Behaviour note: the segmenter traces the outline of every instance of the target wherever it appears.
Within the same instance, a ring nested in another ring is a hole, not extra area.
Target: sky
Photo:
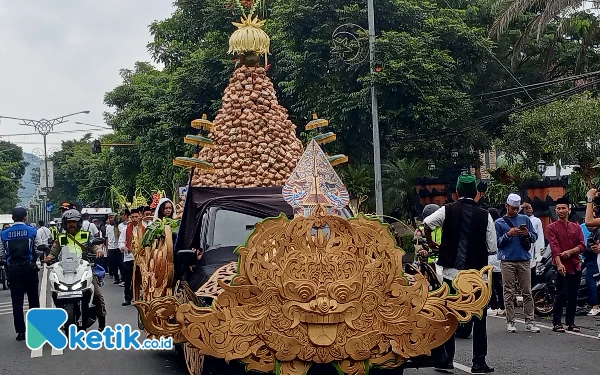
[[[171,0],[0,0],[0,116],[33,119],[51,119],[81,111],[90,111],[90,114],[81,114],[69,118],[69,122],[57,125],[53,130],[68,132],[48,135],[48,150],[60,148],[60,141],[79,138],[86,133],[70,132],[74,130],[89,129],[95,136],[111,132],[77,125],[75,121],[104,126],[103,112],[110,110],[103,104],[104,94],[121,84],[120,69],[133,69],[135,61],[152,61],[146,47],[151,38],[148,27],[153,21],[168,18],[174,10]],[[5,136],[10,134],[35,133],[35,128],[20,125],[16,120],[0,119],[0,139],[18,144],[26,152],[37,154],[43,149],[41,135],[21,136]]]

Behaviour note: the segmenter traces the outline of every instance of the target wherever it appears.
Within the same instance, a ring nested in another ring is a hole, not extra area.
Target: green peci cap
[[[458,192],[465,193],[470,193],[477,194],[477,184],[475,176],[471,175],[461,175],[458,179],[456,188]]]

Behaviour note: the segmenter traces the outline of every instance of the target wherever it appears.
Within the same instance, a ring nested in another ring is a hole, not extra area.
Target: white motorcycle
[[[96,320],[95,306],[92,303],[94,295],[94,288],[92,283],[95,271],[93,263],[85,260],[74,251],[72,251],[67,245],[61,249],[60,259],[49,267],[49,281],[52,298],[56,307],[61,308],[67,312],[67,320],[64,326],[65,331],[68,335],[68,327],[73,324],[76,325],[78,330],[85,330],[94,324]],[[103,239],[94,238],[90,240],[90,246],[97,244],[104,243]]]

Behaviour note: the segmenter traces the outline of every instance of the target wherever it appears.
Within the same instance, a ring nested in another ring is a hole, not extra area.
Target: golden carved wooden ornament
[[[427,280],[416,274],[414,283],[409,283],[402,270],[401,260],[404,252],[396,246],[387,226],[379,221],[362,216],[348,220],[336,215],[327,215],[323,206],[317,206],[310,217],[297,216],[291,222],[283,215],[260,222],[245,245],[238,248],[239,270],[230,285],[219,281],[222,290],[209,309],[192,302],[183,303],[170,296],[136,304],[146,330],[157,336],[172,336],[176,342],[187,342],[202,353],[227,360],[240,360],[247,364],[247,369],[284,374],[305,374],[313,363],[332,363],[342,372],[348,374],[364,374],[373,366],[389,368],[397,367],[413,356],[426,355],[449,339],[460,322],[467,322],[474,314],[480,316],[490,297],[490,291],[482,276],[491,277],[492,267],[487,267],[480,271],[460,271],[454,281],[457,295],[450,295],[447,285],[429,294]]]
[[[137,300],[150,301],[155,298],[172,295],[174,270],[174,264],[173,241],[171,227],[165,224],[164,228],[165,234],[164,238],[156,239],[153,241],[152,246],[143,247],[140,242],[139,249],[135,254],[135,268],[133,288],[134,292],[134,298]],[[144,237],[138,234],[138,238]]]

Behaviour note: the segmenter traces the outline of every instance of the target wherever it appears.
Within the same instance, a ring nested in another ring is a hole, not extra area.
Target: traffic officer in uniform
[[[37,230],[29,225],[25,224],[27,219],[27,210],[22,207],[17,207],[12,212],[12,218],[15,224],[1,233],[0,250],[0,260],[6,259],[8,280],[10,280],[10,287],[13,313],[14,325],[17,335],[16,340],[21,341],[25,340],[25,333],[26,329],[23,310],[24,295],[27,294],[30,309],[39,307],[39,293],[38,289],[39,281],[38,272],[39,270],[36,264],[37,256],[34,248],[34,244]]]
[[[73,209],[67,211],[63,214],[62,221],[62,225],[66,232],[58,234],[58,238],[49,254],[45,259],[46,263],[58,258],[63,247],[68,247],[76,250],[78,255],[85,259],[84,254],[93,254],[97,258],[103,257],[104,254],[101,245],[90,245],[89,240],[93,238],[90,233],[81,229],[83,221],[82,216],[77,210]],[[98,319],[98,330],[103,331],[106,325],[106,310],[103,296],[96,277],[94,277],[92,282],[94,287],[94,296],[92,302],[95,306]]]

